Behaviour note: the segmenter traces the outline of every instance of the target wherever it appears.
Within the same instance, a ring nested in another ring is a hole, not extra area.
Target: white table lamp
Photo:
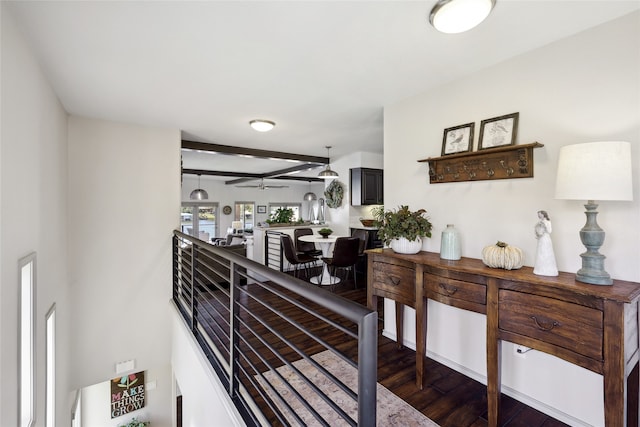
[[[599,249],[604,241],[605,233],[597,224],[597,205],[594,200],[603,200],[629,201],[633,199],[632,192],[632,169],[630,143],[626,142],[612,141],[608,142],[594,142],[570,145],[561,148],[558,163],[555,198],[573,200],[587,200],[586,209],[586,223],[580,232],[580,239],[588,251],[581,254],[582,262],[582,268],[576,273],[576,280],[586,283],[601,285],[612,285],[612,280],[610,276],[604,269],[604,262],[605,256],[599,253]]]

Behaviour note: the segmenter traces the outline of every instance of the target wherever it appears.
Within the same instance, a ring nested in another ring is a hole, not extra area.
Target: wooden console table
[[[501,339],[548,353],[602,375],[604,383],[604,401],[605,425],[609,427],[627,426],[627,378],[639,361],[639,324],[638,305],[640,297],[640,283],[615,280],[612,286],[590,285],[575,281],[575,274],[562,273],[557,277],[534,276],[530,267],[510,271],[486,267],[479,259],[462,258],[458,261],[441,260],[438,253],[421,252],[415,255],[402,255],[386,250],[368,250],[368,306],[376,310],[378,297],[390,298],[396,302],[396,328],[398,344],[402,345],[402,318],[403,304],[416,309],[416,379],[418,388],[422,389],[427,335],[427,300],[432,299],[451,306],[487,315],[487,393],[489,426],[497,426],[501,385]],[[629,389],[634,391],[632,408],[638,408],[638,383]],[[637,413],[629,418],[636,423]]]

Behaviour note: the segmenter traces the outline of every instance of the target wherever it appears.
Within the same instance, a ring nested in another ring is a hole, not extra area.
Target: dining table
[[[332,245],[340,236],[335,236],[331,235],[324,237],[318,234],[314,234],[312,235],[307,235],[299,236],[298,239],[305,242],[311,242],[318,245],[322,252],[322,256],[325,258],[329,258],[332,252],[331,249]],[[326,286],[339,283],[341,281],[339,277],[331,276],[326,263],[323,262],[323,267],[322,274],[313,277],[309,280],[312,283]]]

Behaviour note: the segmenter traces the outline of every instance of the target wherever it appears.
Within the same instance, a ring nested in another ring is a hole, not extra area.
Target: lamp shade
[[[576,144],[562,147],[560,151],[558,163],[555,195],[555,199],[584,200],[610,200],[629,201],[633,199],[632,190],[632,169],[630,143],[619,141],[607,141]]]

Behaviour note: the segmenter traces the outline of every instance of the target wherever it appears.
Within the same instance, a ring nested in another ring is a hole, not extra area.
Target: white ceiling
[[[438,33],[426,21],[434,1],[165,1],[4,1],[22,26],[65,109],[71,114],[144,125],[182,129],[184,139],[326,157],[325,145],[332,145],[332,159],[355,151],[383,152],[383,107],[538,47],[639,9],[639,0],[611,1],[498,0],[493,12],[483,24],[465,34],[451,35]],[[229,156],[208,156],[207,166],[213,170],[268,167],[232,162]],[[247,123],[256,117],[276,121],[276,128],[268,133],[254,132]],[[198,165],[205,160],[194,158]],[[185,167],[200,167],[185,163]]]

